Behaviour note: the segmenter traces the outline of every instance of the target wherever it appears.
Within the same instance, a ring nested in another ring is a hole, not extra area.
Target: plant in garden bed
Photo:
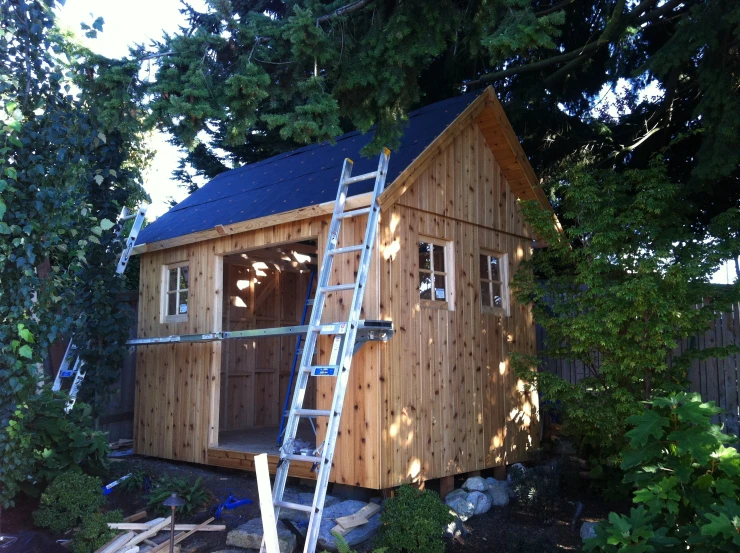
[[[696,224],[686,203],[682,185],[672,182],[663,159],[655,159],[647,168],[628,170],[618,166],[607,170],[577,165],[562,176],[561,232],[554,228],[552,214],[533,202],[522,202],[523,215],[547,247],[538,249],[514,279],[518,301],[533,304],[535,319],[546,331],[546,344],[540,355],[580,362],[587,374],[575,384],[548,372],[532,372],[540,360],[535,356],[512,354],[512,364],[518,375],[535,386],[542,398],[549,400],[563,412],[563,432],[576,438],[580,451],[590,459],[592,478],[620,465],[628,417],[642,412],[642,401],[684,389],[689,365],[698,357],[724,357],[740,350],[737,345],[689,350],[668,359],[681,339],[703,334],[718,312],[727,311],[740,297],[740,283],[730,286],[714,286],[709,279],[724,261],[740,254],[737,230],[740,226],[740,211],[733,208],[701,224]]]
[[[177,493],[179,497],[186,501],[185,505],[177,508],[177,515],[184,516],[195,513],[208,502],[210,495],[209,491],[203,487],[199,478],[192,483],[188,479],[172,476],[164,475],[152,481],[152,487],[148,495],[148,508],[152,510],[156,513],[166,515],[170,513],[170,508],[162,505],[162,502],[169,497],[173,493]]]
[[[735,449],[724,446],[732,439],[722,433],[719,426],[711,423],[711,417],[722,411],[710,403],[703,403],[698,394],[677,393],[647,402],[651,407],[627,420],[634,427],[625,434],[630,444],[623,456],[622,468],[626,471],[625,481],[634,488],[633,499],[634,507],[628,515],[610,513],[609,520],[596,527],[596,538],[585,541],[585,551],[608,553],[638,553],[664,550],[708,552],[732,551],[740,549],[740,505],[737,500],[740,489],[740,456]]]
[[[511,489],[519,504],[529,513],[534,515],[541,523],[548,524],[552,522],[558,505],[560,490],[560,480],[559,473],[551,466],[537,466],[526,470],[513,465],[510,472],[511,478]]]
[[[119,510],[102,513],[97,512],[87,515],[80,526],[79,530],[75,533],[71,548],[73,553],[92,553],[113,538],[119,532],[108,527],[108,523],[123,522],[123,513]]]
[[[382,523],[377,540],[377,545],[385,548],[392,553],[440,553],[444,551],[443,533],[447,525],[451,523],[454,519],[447,506],[443,504],[437,494],[428,490],[420,491],[408,485],[403,485],[397,491],[395,496],[385,502],[381,519]]]
[[[352,550],[342,535],[332,531],[332,536],[334,537],[338,552],[339,553],[357,553],[356,551]],[[388,548],[383,547],[378,549],[374,549],[371,553],[386,553],[388,550]],[[328,553],[326,550],[321,553]]]
[[[89,515],[98,511],[106,501],[101,491],[102,483],[99,478],[88,476],[80,472],[68,471],[55,478],[42,495],[39,509],[33,513],[34,523],[40,527],[47,528],[55,533],[62,533],[75,527]]]

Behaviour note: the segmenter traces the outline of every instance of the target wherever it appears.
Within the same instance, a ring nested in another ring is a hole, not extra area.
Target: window
[[[419,292],[422,305],[451,308],[453,293],[451,287],[450,271],[451,265],[450,246],[447,242],[426,238],[422,238],[419,242]]]
[[[482,252],[479,257],[480,261],[480,273],[481,303],[483,312],[499,314],[508,316],[509,312],[507,270],[506,255],[496,253]]]
[[[164,273],[164,300],[163,304],[164,322],[178,322],[187,320],[188,306],[189,270],[187,263],[180,263],[166,266]]]

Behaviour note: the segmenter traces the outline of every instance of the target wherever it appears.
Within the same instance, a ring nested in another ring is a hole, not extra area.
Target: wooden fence
[[[725,425],[725,432],[740,437],[740,353],[726,358],[711,358],[704,360],[695,360],[689,370],[690,390],[699,392],[705,401],[712,401],[724,410],[723,414],[717,417],[717,421]],[[740,303],[730,312],[720,314],[703,335],[683,340],[669,357],[669,365],[672,358],[689,349],[701,349],[734,345],[740,345]],[[551,372],[571,383],[576,383],[586,376],[587,370],[580,361],[562,359],[544,358],[540,370]],[[537,324],[536,338],[538,351],[543,351],[546,335],[544,329]]]

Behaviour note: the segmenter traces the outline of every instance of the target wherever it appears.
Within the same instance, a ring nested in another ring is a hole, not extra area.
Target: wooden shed
[[[378,489],[521,462],[538,443],[538,400],[513,376],[508,364],[510,352],[535,353],[535,329],[530,307],[517,303],[510,291],[510,278],[532,250],[532,232],[520,215],[516,199],[534,199],[550,207],[492,88],[428,106],[411,114],[400,147],[391,154],[386,190],[381,197],[381,221],[363,307],[363,319],[392,321],[396,335],[386,342],[367,342],[354,357],[331,478],[333,482]],[[312,145],[221,174],[143,230],[135,251],[141,255],[139,338],[149,338],[300,325],[316,264],[320,262],[343,161],[347,156],[355,161],[355,175],[374,170],[377,161],[359,155],[371,136],[352,132],[329,144]],[[296,348],[295,333],[256,339],[170,342],[138,347],[135,419],[135,451],[140,454],[205,464],[253,470],[253,456],[266,451],[277,462],[277,438]],[[314,378],[305,407],[325,408],[331,403],[333,378]],[[328,301],[323,321],[340,321],[350,298],[338,291]],[[344,224],[339,245],[360,243],[365,217]],[[332,283],[352,281],[357,260],[349,256],[333,267]],[[307,449],[321,442],[324,429],[318,421],[317,428],[300,428],[299,437]],[[366,182],[348,199],[347,208],[368,206],[372,182]],[[291,475],[313,477],[308,465],[292,463]],[[329,344],[320,341],[319,363],[328,355]]]

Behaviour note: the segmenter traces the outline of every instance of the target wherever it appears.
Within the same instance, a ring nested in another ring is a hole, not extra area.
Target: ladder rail
[[[76,398],[86,374],[84,362],[80,356],[79,347],[74,343],[74,335],[69,341],[65,354],[58,370],[52,388],[54,392],[62,389],[62,380],[74,376],[69,391],[69,398],[64,408],[67,414],[73,407],[76,402]],[[136,213],[132,213],[126,206],[123,207],[117,221],[119,226],[115,236],[119,240],[123,232],[124,224],[129,220],[134,219],[131,230],[127,237],[114,274],[120,275],[124,273],[129,261],[139,233],[143,225],[149,204],[142,203]]]

